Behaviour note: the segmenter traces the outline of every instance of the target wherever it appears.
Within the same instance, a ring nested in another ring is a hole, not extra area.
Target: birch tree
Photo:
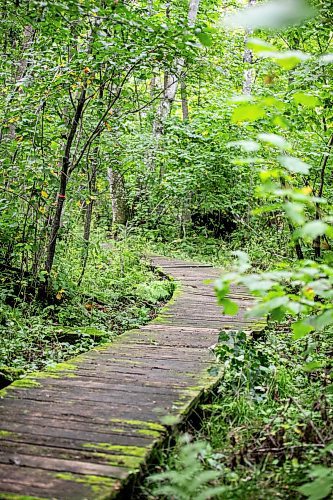
[[[252,50],[246,47],[245,50],[243,60],[247,66],[244,72],[244,76],[243,91],[244,95],[251,95],[252,89],[255,79],[255,69],[250,65],[253,65],[253,54]],[[253,30],[248,28],[245,35],[245,43],[246,45],[253,32]],[[250,8],[256,4],[256,0],[248,0],[248,4],[249,8]]]
[[[153,134],[154,144],[157,145],[164,134],[165,128],[165,123],[171,112],[171,109],[178,89],[179,83],[184,77],[185,66],[186,62],[184,58],[177,58],[174,63],[174,72],[165,74],[164,81],[164,91],[163,96],[156,112],[156,113],[153,125]],[[190,0],[188,14],[188,25],[191,29],[195,26],[200,4],[200,0]],[[152,155],[148,161],[148,165],[151,170],[155,170],[155,157]],[[183,105],[184,114],[188,117],[188,107]],[[182,92],[184,97],[186,88],[183,83]]]

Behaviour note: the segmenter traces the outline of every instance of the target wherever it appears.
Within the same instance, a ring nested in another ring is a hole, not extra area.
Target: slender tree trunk
[[[62,167],[60,175],[59,191],[57,195],[55,214],[51,226],[51,231],[47,249],[47,255],[45,265],[45,269],[49,277],[53,266],[56,246],[66,195],[69,174],[71,163],[71,151],[73,143],[83,112],[86,96],[86,85],[82,90],[78,100],[75,112],[67,139],[64,153],[62,161]]]
[[[166,74],[164,80],[164,94],[160,104],[157,110],[153,126],[154,150],[158,144],[165,131],[165,123],[170,114],[173,102],[174,102],[178,88],[178,82],[184,78],[185,61],[184,58],[178,58],[174,63],[175,72],[171,74]],[[200,2],[200,0],[190,0],[188,14],[188,24],[191,28],[194,26],[197,18]],[[155,158],[152,153],[148,159],[148,166],[150,170],[155,170]]]
[[[300,240],[297,238],[294,242],[294,247],[298,260],[303,260],[304,258],[303,250],[302,249]],[[289,218],[287,218],[287,222],[290,233],[291,239],[291,241],[293,241],[293,237],[294,235],[295,229],[292,223]],[[287,187],[285,180],[281,177],[280,179],[281,185],[284,189]],[[286,203],[288,200],[286,197],[285,199]]]
[[[255,73],[253,68],[246,67],[244,71],[243,90],[243,94],[249,96],[252,94],[252,90],[255,78]],[[247,44],[248,40],[252,33],[252,30],[248,29],[247,28],[245,36],[245,49],[243,58],[243,62],[248,66],[253,64],[253,51],[247,48]],[[254,170],[253,165],[250,165],[249,191],[252,195],[253,190],[254,180]],[[250,224],[251,212],[251,207],[252,197],[250,196],[248,200],[247,214],[246,217],[247,224]],[[249,7],[254,6],[257,0],[248,0]]]
[[[25,75],[28,65],[28,61],[26,57],[26,52],[29,48],[34,39],[35,31],[30,24],[24,27],[23,38],[22,51],[23,57],[19,62],[15,78],[18,87],[19,83]],[[9,127],[9,135],[11,139],[15,139],[16,133],[16,128],[15,123],[11,123]]]
[[[255,79],[255,72],[253,67],[245,68],[244,72],[243,93],[246,95],[251,95],[253,86]],[[252,50],[246,47],[244,54],[243,60],[245,64],[249,65],[253,65],[253,54]],[[247,44],[248,40],[254,31],[247,29],[245,36],[245,44]],[[256,5],[256,0],[248,0],[249,7]]]
[[[324,187],[325,181],[325,175],[327,164],[332,152],[333,146],[333,134],[332,134],[327,145],[327,152],[324,153],[322,160],[322,164],[320,176],[320,183],[318,191],[318,197],[321,198],[323,194]],[[315,258],[320,260],[321,254],[321,236],[319,235],[314,241],[313,246],[314,244]],[[321,215],[320,204],[316,202],[316,219],[319,220],[321,219]]]
[[[183,77],[181,81],[181,96],[182,106],[182,110],[183,122],[188,121],[189,117],[189,111],[187,95],[187,90],[186,81],[185,79],[186,75],[183,75]]]
[[[92,217],[94,205],[94,197],[96,190],[96,183],[98,163],[98,152],[100,148],[96,147],[93,154],[92,167],[90,174],[90,176],[88,172],[88,186],[90,198],[90,202],[87,206],[86,210],[84,226],[83,237],[83,246],[84,244],[82,255],[82,269],[81,274],[78,281],[78,286],[80,286],[85,273],[89,255],[89,250],[91,229]]]
[[[126,225],[128,218],[128,208],[127,204],[125,184],[123,176],[120,172],[111,167],[108,170],[108,177],[110,188],[111,199],[112,205],[112,224],[113,232],[116,233],[118,225]]]

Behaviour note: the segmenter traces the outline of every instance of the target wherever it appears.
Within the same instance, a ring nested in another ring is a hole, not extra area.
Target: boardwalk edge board
[[[109,344],[104,344],[65,363],[61,363],[42,372],[33,373],[0,391],[0,499],[37,499],[82,500],[114,498],[134,498],[133,491],[145,472],[172,435],[176,434],[219,382],[221,375],[219,370],[208,370],[217,366],[211,347],[217,343],[220,330],[228,329],[237,330],[250,327],[252,323],[243,318],[250,299],[245,289],[237,287],[230,293],[240,306],[239,314],[232,318],[223,316],[208,281],[217,279],[221,271],[207,265],[160,257],[152,257],[151,265],[176,283],[173,296],[156,319],[139,329],[128,331]]]

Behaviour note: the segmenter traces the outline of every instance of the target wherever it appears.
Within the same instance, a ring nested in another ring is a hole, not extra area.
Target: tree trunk
[[[320,177],[320,183],[318,191],[318,197],[321,198],[323,194],[325,181],[325,173],[328,162],[332,152],[333,146],[333,133],[328,141],[327,148],[327,152],[324,153],[322,160],[322,165]],[[314,241],[313,243],[315,254],[315,259],[320,259],[321,255],[321,236],[319,235]],[[321,220],[321,215],[320,204],[316,202],[316,220]]]
[[[243,91],[244,95],[251,95],[253,86],[255,79],[255,72],[253,68],[246,68],[244,71],[244,76]],[[244,54],[243,60],[245,64],[249,65],[253,65],[253,53],[251,49],[246,48]],[[245,44],[247,44],[248,40],[252,34],[253,30],[247,28],[245,36]],[[256,5],[256,0],[248,0],[249,7]]]
[[[182,106],[182,110],[183,122],[188,121],[189,117],[189,111],[187,95],[187,90],[185,78],[187,76],[185,75],[184,74],[181,83],[181,96]]]
[[[293,239],[294,235],[295,229],[292,223],[288,217],[287,218],[287,222],[291,237],[291,241],[293,244],[298,260],[304,260],[304,256],[303,251],[301,246],[301,242],[299,238],[295,239],[296,240]],[[282,176],[280,179],[281,185],[284,190],[287,186],[284,178]],[[289,198],[285,197],[285,202],[287,202]]]
[[[51,232],[47,248],[47,255],[45,265],[45,269],[48,276],[50,275],[53,265],[58,235],[61,222],[61,218],[64,206],[66,195],[69,173],[71,162],[71,151],[73,142],[78,128],[79,122],[82,116],[86,97],[86,87],[84,87],[80,95],[67,139],[64,153],[62,161],[62,167],[60,177],[59,191],[57,195],[55,214],[51,226]]]
[[[99,148],[97,146],[94,150],[94,155],[92,162],[92,168],[89,176],[89,171],[88,173],[88,186],[90,198],[90,201],[86,209],[83,236],[83,246],[84,244],[82,255],[82,269],[80,277],[78,281],[78,286],[80,286],[85,273],[89,255],[89,251],[91,228],[92,218],[94,203],[94,197],[96,190],[96,182],[98,163],[98,152]]]
[[[112,205],[112,231],[116,233],[118,225],[126,225],[128,218],[128,208],[127,204],[126,195],[125,184],[123,176],[120,172],[110,167],[108,170],[108,177],[110,188],[111,199]]]
[[[22,59],[19,60],[16,72],[15,71],[14,77],[16,84],[16,91],[20,92],[19,85],[20,82],[25,75],[27,69],[28,63],[26,56],[26,52],[29,48],[33,41],[35,34],[35,30],[30,25],[26,25],[23,32],[22,55]],[[16,135],[16,127],[15,123],[9,123],[9,135],[10,139],[14,140]]]
[[[178,88],[179,79],[183,80],[184,76],[185,62],[184,58],[178,58],[175,62],[174,67],[176,71],[172,74],[165,74],[164,83],[164,93],[160,104],[157,110],[153,126],[154,150],[158,144],[161,138],[164,134],[165,127],[165,123],[170,114],[171,110]],[[189,27],[193,27],[195,24],[200,3],[200,0],[190,0],[188,14],[188,23]],[[155,170],[155,158],[152,153],[148,161],[148,166],[151,170]]]
[[[252,88],[254,83],[255,77],[255,73],[253,68],[246,67],[244,71],[243,88],[243,94],[250,96],[252,93]],[[253,31],[247,28],[245,36],[245,49],[243,59],[244,64],[249,65],[253,65],[253,54],[252,50],[247,48],[247,42]],[[249,189],[249,193],[253,193],[254,179],[254,170],[253,165],[250,165]],[[252,200],[251,195],[248,200],[248,204],[246,218],[247,224],[250,224],[251,212],[251,204]],[[248,6],[250,7],[256,5],[256,0],[248,0]]]

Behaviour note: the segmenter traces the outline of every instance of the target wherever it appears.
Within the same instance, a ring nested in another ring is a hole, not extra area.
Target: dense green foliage
[[[76,284],[76,279],[80,273],[80,254],[73,243],[68,242],[67,255],[60,262],[67,281],[66,289],[59,289],[54,302],[42,307],[40,302],[30,297],[16,295],[13,277],[10,272],[2,274],[7,281],[0,284],[0,293],[5,299],[0,308],[0,378],[5,382],[19,377],[30,371],[34,371],[64,360],[86,351],[101,343],[110,342],[118,334],[146,323],[153,318],[159,306],[165,302],[172,294],[174,287],[173,283],[154,274],[140,257],[144,247],[136,241],[129,241],[125,238],[119,241],[106,244],[97,233],[92,242],[91,256],[85,277],[79,290]]]
[[[333,487],[331,464],[332,377],[333,275],[332,231],[333,68],[332,8],[328,0],[233,1],[207,0],[87,0],[53,1],[1,0],[0,43],[2,55],[0,82],[0,376],[7,381],[89,349],[130,328],[148,321],[173,290],[172,284],[153,273],[141,259],[149,252],[176,255],[221,265],[229,269],[216,284],[217,298],[228,315],[238,309],[227,297],[232,282],[247,286],[257,301],[250,314],[268,319],[269,329],[258,338],[250,332],[223,333],[216,351],[225,373],[215,402],[208,407],[199,437],[209,442],[178,446],[166,466],[173,470],[152,479],[154,497],[207,498],[221,494],[221,498],[309,497],[313,500],[328,497]],[[183,470],[203,480],[184,487]],[[239,260],[231,266],[234,250]]]
[[[329,389],[329,371],[313,370],[306,361],[320,365],[331,355],[332,343],[332,332],[328,332],[324,342],[321,335],[296,344],[287,334],[288,324],[279,328],[271,326],[254,338],[243,332],[222,332],[216,352],[223,367],[223,379],[211,403],[204,405],[200,431],[195,435],[185,437],[190,444],[183,452],[184,436],[179,439],[172,450],[160,460],[165,472],[153,475],[144,490],[148,498],[167,498],[173,495],[181,500],[196,498],[214,486],[224,487],[213,498],[230,499],[303,498],[302,492],[312,500],[329,497],[332,487],[332,443],[332,393]],[[205,475],[199,476],[204,470],[207,474],[207,485]],[[311,477],[316,478],[316,482],[311,483]],[[181,493],[179,487],[186,484]]]

